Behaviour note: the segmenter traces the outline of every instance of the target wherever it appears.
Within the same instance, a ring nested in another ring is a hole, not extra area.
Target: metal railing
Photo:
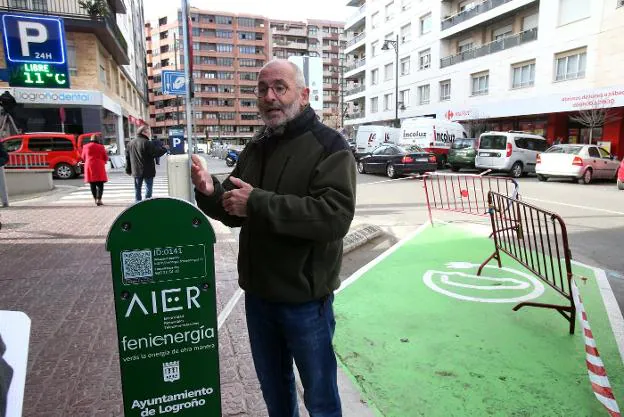
[[[363,118],[365,117],[365,113],[364,111],[361,111],[357,112],[353,112],[349,114],[349,118],[352,119],[356,119]]]
[[[5,168],[10,169],[35,169],[48,168],[48,162],[46,153],[9,153],[9,160],[5,167]]]
[[[350,16],[349,17],[346,21],[345,29],[346,28],[350,26],[354,23],[358,21],[364,14],[366,10],[366,4],[365,4],[361,6],[360,6],[358,10]]]
[[[474,6],[473,8],[467,9],[459,13],[442,20],[441,25],[441,30],[445,30],[449,28],[486,12],[507,3],[511,2],[513,0],[486,0],[479,4]]]
[[[78,0],[48,0],[44,2],[12,1],[10,0],[0,0],[0,10],[34,13],[44,15],[52,15],[70,19],[91,20],[104,23],[111,31],[126,53],[127,53],[127,42],[117,24],[115,19],[115,15],[107,3],[106,6],[107,13],[103,16],[92,16],[83,8],[78,4]]]
[[[359,93],[365,91],[365,86],[363,85],[350,89],[346,90],[345,95],[351,95]]]
[[[534,28],[519,33],[515,35],[508,36],[473,49],[454,55],[442,58],[440,61],[440,67],[442,68],[462,62],[480,57],[498,52],[524,44],[533,41],[537,40],[538,32],[538,28]]]
[[[440,210],[482,216],[488,216],[488,192],[495,191],[504,194],[515,200],[519,198],[519,185],[513,178],[472,175],[461,175],[432,173],[424,176],[424,186],[430,223],[434,224],[432,210]]]
[[[567,300],[566,305],[560,305],[532,302],[522,302],[514,307],[514,311],[526,306],[553,309],[559,312],[569,323],[569,333],[574,334],[576,309],[572,292],[572,280],[571,255],[565,223],[559,215],[495,192],[490,191],[488,195],[489,211],[495,248],[493,253],[480,267],[477,275],[480,275],[485,265],[494,259],[498,262],[498,268],[502,267],[500,251],[504,253],[521,264]]]
[[[346,47],[348,47],[353,45],[359,42],[365,38],[365,32],[362,32],[353,38],[348,41],[347,42]]]
[[[346,66],[345,71],[347,71],[347,72],[358,68],[363,66],[366,64],[366,60],[367,59],[363,58],[351,64]]]

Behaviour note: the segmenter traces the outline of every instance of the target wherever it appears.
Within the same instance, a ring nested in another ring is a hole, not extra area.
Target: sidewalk
[[[32,319],[32,328],[23,417],[64,417],[73,416],[100,417],[123,416],[110,264],[110,255],[105,249],[105,240],[110,226],[125,206],[57,205],[60,194],[31,200],[19,201],[0,211],[3,225],[0,235],[0,309],[24,311]],[[253,366],[245,322],[243,298],[234,307],[219,331],[220,362],[223,416],[262,417],[267,415]],[[234,233],[220,223],[212,222],[217,240],[215,247],[215,268],[217,284],[217,311],[220,315],[238,290],[236,264],[238,246]],[[345,416],[363,417],[362,406],[348,379],[341,375]],[[301,417],[308,416],[300,400]],[[158,173],[162,176],[165,167],[161,165]]]

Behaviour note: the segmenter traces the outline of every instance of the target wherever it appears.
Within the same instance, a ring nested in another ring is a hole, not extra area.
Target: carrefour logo
[[[38,103],[53,103],[62,102],[87,103],[91,103],[95,100],[93,94],[82,92],[69,92],[65,93],[47,92],[30,92],[22,91],[17,93],[17,102]]]

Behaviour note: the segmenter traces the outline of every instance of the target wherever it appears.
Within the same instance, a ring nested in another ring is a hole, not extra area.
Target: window
[[[223,58],[219,57],[221,58],[216,58],[216,65],[219,66],[223,66],[230,67],[232,66],[234,61],[233,58]]]
[[[558,54],[556,57],[556,73],[555,80],[560,81],[577,79],[585,77],[586,59],[586,49],[573,51]]]
[[[577,21],[586,18],[590,16],[590,12],[591,2],[584,0],[559,0],[559,25],[563,25]]]
[[[423,85],[418,87],[418,97],[419,103],[420,105],[429,104],[430,102],[430,86],[428,83],[427,85]]]
[[[239,66],[244,67],[262,67],[264,63],[265,62],[261,60],[251,59],[240,58],[239,61]]]
[[[395,33],[391,32],[387,34],[386,33],[384,40],[392,40],[394,41],[395,39],[394,34]]]
[[[378,112],[379,105],[379,101],[378,97],[375,97],[370,99],[371,109],[371,113],[375,113]]]
[[[69,73],[72,77],[77,75],[76,54],[76,47],[74,41],[67,40],[66,43],[67,58]]]
[[[253,73],[247,72],[240,72],[240,79],[243,80],[252,81],[256,81],[258,78],[258,73],[252,72]]]
[[[388,110],[392,109],[393,99],[393,94],[391,93],[384,95],[384,110]]]
[[[258,118],[258,114],[256,113],[241,113],[241,120],[257,120]]]
[[[226,80],[230,80],[234,79],[234,72],[220,71],[218,72],[217,73],[217,79]]]
[[[227,39],[231,39],[233,34],[233,32],[232,31],[224,30],[217,30],[216,33],[216,37],[218,38]]]
[[[600,153],[599,153],[597,148],[595,147],[589,147],[588,150],[589,156],[593,158],[600,158]],[[30,148],[30,145],[29,146]]]
[[[216,44],[216,51],[219,52],[232,52],[233,50],[233,46],[230,44]]]
[[[600,153],[601,158],[608,159],[610,159],[611,156],[609,152],[606,150],[602,148],[598,148],[598,150]]]
[[[524,17],[522,23],[522,31],[525,31],[533,29],[538,27],[538,23],[539,17],[538,13],[534,13],[534,14],[527,16]]]
[[[399,104],[404,106],[405,107],[409,107],[410,101],[410,91],[411,90],[407,89],[399,92]]]
[[[404,11],[405,11],[411,8],[411,1],[413,0],[401,0],[401,10]]]
[[[401,27],[400,33],[401,43],[403,44],[411,41],[411,24],[408,24]]]
[[[371,56],[374,57],[377,55],[377,50],[379,43],[379,41],[375,41],[371,43]]]
[[[21,148],[22,143],[22,139],[9,139],[11,140],[6,140],[3,144],[7,152],[12,152],[16,151]]]
[[[239,52],[242,54],[258,54],[262,53],[262,48],[254,46],[239,46]]]
[[[420,34],[423,35],[428,33],[431,32],[432,26],[432,17],[431,13],[428,14],[420,18]]]
[[[34,151],[52,151],[53,145],[53,138],[30,138],[28,145],[29,150]]]
[[[99,67],[99,78],[102,83],[105,84],[107,83],[107,73],[106,68],[104,64],[100,64]]]
[[[378,27],[379,25],[379,12],[376,12],[371,15],[371,28],[374,29]]]
[[[222,16],[215,16],[215,22],[216,24],[227,25],[231,25],[232,23],[232,17]]]
[[[480,95],[484,95],[488,94],[489,90],[489,71],[484,73],[474,74],[472,76],[472,96]]]
[[[251,18],[238,17],[237,20],[239,26],[244,27],[254,27],[255,25],[255,19]]]
[[[422,70],[430,68],[431,64],[431,51],[430,49],[426,49],[426,50],[419,52],[419,70]]]
[[[389,63],[391,64],[386,64],[384,67],[384,79],[385,81],[392,80],[393,78],[393,63]]]
[[[458,54],[460,54],[470,50],[473,49],[473,42],[471,38],[458,42]]]
[[[379,70],[377,69],[373,69],[371,72],[371,85],[377,85],[379,81]]]
[[[465,0],[467,1],[460,2],[459,5],[459,12],[461,12],[473,9],[475,6],[476,8],[477,2],[474,0]]]
[[[512,65],[512,88],[521,88],[530,87],[534,85],[535,77],[535,61],[526,63]]]
[[[445,80],[440,82],[440,88],[439,86],[440,92],[440,101],[446,101],[450,100],[451,94],[451,80]]]
[[[501,40],[506,37],[512,35],[513,31],[512,25],[511,24],[497,29],[492,32],[492,40],[495,41]]]
[[[405,57],[400,60],[400,73],[402,76],[407,75],[410,73],[410,57],[408,56],[409,57]]]
[[[394,1],[392,1],[385,6],[385,20],[388,21],[392,20],[394,17]]]

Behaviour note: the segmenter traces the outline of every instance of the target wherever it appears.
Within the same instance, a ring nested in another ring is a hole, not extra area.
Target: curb
[[[375,225],[369,225],[365,224],[359,226],[353,230],[348,233],[343,239],[343,254],[346,254],[352,251],[377,237],[381,235],[383,232],[381,228]]]

